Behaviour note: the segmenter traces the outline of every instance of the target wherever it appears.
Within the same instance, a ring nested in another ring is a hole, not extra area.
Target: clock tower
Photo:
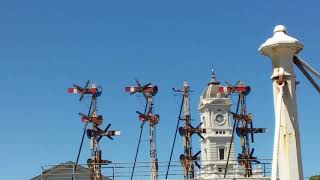
[[[229,97],[224,92],[220,92],[219,89],[220,82],[217,80],[214,72],[212,72],[212,76],[210,81],[200,97],[200,102],[198,108],[200,112],[200,116],[202,124],[202,128],[206,128],[206,133],[203,134],[204,138],[200,141],[201,147],[201,161],[202,165],[200,178],[205,179],[220,178],[224,176],[225,169],[227,161],[228,154],[230,150],[230,157],[230,161],[228,167],[228,172],[232,171],[234,163],[233,164],[234,156],[234,148],[233,146],[230,148],[230,144],[232,132],[232,128],[230,125],[230,115],[231,101]]]

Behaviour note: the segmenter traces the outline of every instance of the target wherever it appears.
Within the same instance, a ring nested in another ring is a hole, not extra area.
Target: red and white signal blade
[[[138,87],[132,86],[128,87],[125,87],[125,92],[132,93],[137,91]]]
[[[76,88],[68,88],[68,93],[82,93],[82,91]]]
[[[232,87],[228,86],[219,86],[219,91],[222,92],[226,93],[231,91],[232,89]]]
[[[81,121],[84,122],[88,121],[87,120],[85,117],[81,117]]]
[[[230,92],[234,90],[235,91],[240,92],[245,92],[249,90],[249,87],[247,86],[237,86],[233,88],[234,87],[229,86],[219,86],[219,92],[229,93]]]
[[[237,86],[236,89],[238,92],[245,92],[249,90],[248,86]]]

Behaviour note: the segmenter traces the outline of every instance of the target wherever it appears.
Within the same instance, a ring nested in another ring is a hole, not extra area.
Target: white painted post
[[[266,42],[262,44],[259,50],[261,54],[270,57],[272,61],[273,72],[271,77],[273,81],[274,109],[275,109],[276,120],[280,121],[279,126],[281,127],[274,127],[280,129],[279,142],[275,142],[279,147],[278,152],[273,152],[275,158],[277,154],[279,158],[273,159],[273,170],[272,168],[274,178],[276,177],[277,159],[278,159],[279,176],[280,180],[303,180],[303,173],[301,156],[300,137],[297,112],[296,95],[295,89],[296,87],[296,81],[293,69],[293,56],[298,53],[303,49],[303,44],[296,39],[287,35],[287,31],[285,27],[281,25],[275,26],[273,37],[269,38]],[[280,86],[282,77],[283,77],[283,95],[279,87]],[[280,93],[280,95],[282,94],[282,98],[278,98]]]
[[[280,130],[281,120],[282,108],[283,90],[284,83],[282,83],[282,84],[278,86],[279,90],[278,96],[277,99],[277,104],[276,106],[277,108],[275,112],[275,123],[274,138],[273,155],[271,180],[276,180],[277,178],[278,163],[279,149]],[[282,69],[281,68],[282,73],[280,74],[283,74],[284,70]]]

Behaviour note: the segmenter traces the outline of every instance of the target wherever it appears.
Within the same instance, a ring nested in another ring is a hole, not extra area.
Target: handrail
[[[87,164],[78,164],[77,167],[82,166],[82,168],[78,168],[75,172],[73,171],[75,164],[69,163],[71,164],[47,165],[41,167],[41,179],[43,180],[47,179],[44,177],[53,177],[59,179],[59,178],[75,176],[74,180],[81,177],[89,177],[89,171],[86,172]],[[108,164],[101,164],[102,173],[106,178],[114,180],[124,180],[130,178],[131,170],[134,163],[132,162],[115,162]],[[250,179],[254,179],[255,176],[259,176],[259,179],[270,179],[271,169],[271,159],[258,159],[262,164],[254,164],[253,167],[254,176]],[[202,161],[203,169],[196,171],[196,178],[200,176],[209,176],[214,175],[217,177],[223,177],[224,173],[222,170],[220,173],[218,169],[214,170],[209,170],[204,167],[208,166],[213,167],[213,164],[221,164],[226,163],[226,160],[221,160],[219,161]],[[136,162],[136,168],[135,172],[134,179],[144,180],[150,179],[150,171],[149,167],[150,163],[147,161],[142,162]],[[232,179],[242,179],[242,173],[243,169],[239,164],[237,160],[230,160],[228,168],[227,179],[232,177]],[[170,180],[177,179],[175,180],[183,179],[184,172],[181,166],[180,161],[171,161],[171,168],[168,174]],[[168,161],[160,161],[159,164],[159,169],[158,171],[160,180],[166,177],[166,169]]]

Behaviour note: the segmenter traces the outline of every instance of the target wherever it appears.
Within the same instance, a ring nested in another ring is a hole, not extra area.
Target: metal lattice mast
[[[252,176],[252,162],[259,164],[261,163],[253,155],[255,149],[250,147],[250,143],[254,143],[254,133],[265,133],[267,129],[263,128],[253,128],[253,116],[251,113],[247,113],[246,101],[246,97],[250,91],[250,86],[245,86],[240,80],[236,85],[232,86],[230,85],[226,87],[220,86],[219,89],[220,92],[224,92],[228,95],[232,93],[237,93],[239,96],[236,113],[231,112],[233,116],[234,122],[231,139],[230,146],[230,150],[233,142],[234,133],[236,132],[240,139],[241,151],[238,155],[237,159],[242,168],[243,174],[244,177],[248,177]],[[225,169],[224,176],[226,178],[230,155],[229,152]],[[240,111],[238,114],[238,109]]]
[[[195,161],[199,159],[197,156],[202,152],[200,151],[193,155],[192,152],[191,136],[195,133],[197,134],[203,139],[204,139],[202,135],[199,133],[205,133],[206,131],[205,129],[201,128],[200,127],[202,123],[200,123],[195,129],[191,124],[191,118],[189,100],[189,93],[190,91],[189,86],[187,82],[184,82],[184,85],[183,90],[176,90],[176,92],[180,92],[183,93],[182,104],[183,105],[184,117],[180,119],[180,114],[179,116],[180,120],[184,120],[185,122],[185,126],[179,128],[179,132],[183,139],[184,153],[180,155],[180,161],[184,171],[184,178],[188,179],[196,177],[195,176],[195,164],[200,170],[200,165]]]
[[[87,132],[87,134],[90,139],[90,147],[92,158],[93,159],[88,159],[87,162],[89,169],[91,173],[91,179],[94,180],[101,180],[101,163],[106,163],[111,162],[106,160],[101,160],[101,152],[99,147],[99,143],[97,140],[97,136],[91,135],[93,136],[88,135],[88,132],[90,132],[90,129],[88,129]],[[92,108],[93,110],[91,114],[91,118],[98,118],[97,113],[97,98],[93,96],[92,98],[93,104]],[[97,123],[92,123],[92,132],[98,132],[98,123],[96,122]]]
[[[143,121],[142,122],[141,126],[140,137],[141,137],[142,129],[144,125],[148,120],[149,122],[149,130],[150,152],[150,176],[151,180],[157,180],[158,178],[158,163],[156,147],[155,138],[156,137],[155,132],[156,124],[158,124],[159,120],[159,115],[157,114],[153,115],[153,96],[157,95],[158,90],[158,86],[153,86],[149,83],[143,86],[142,87],[140,83],[136,78],[135,82],[136,81],[137,86],[130,86],[125,88],[125,91],[131,94],[131,95],[138,92],[139,93],[143,94],[144,98],[145,98],[146,102],[145,112],[143,113],[136,111],[136,112],[139,116],[139,120]],[[133,179],[134,172],[135,168],[136,158],[135,160],[131,176],[131,179]],[[136,157],[137,157],[139,150],[139,146],[141,139],[141,138],[139,138],[138,147],[137,146]]]
[[[86,133],[88,138],[90,139],[90,147],[92,158],[87,160],[87,164],[89,169],[90,175],[90,180],[101,180],[102,178],[101,169],[101,165],[111,163],[111,161],[106,160],[102,160],[101,153],[99,146],[99,142],[103,136],[105,136],[112,140],[114,139],[110,136],[115,136],[120,135],[120,131],[110,131],[108,130],[111,125],[112,124],[108,124],[106,128],[102,130],[98,127],[103,124],[103,119],[102,115],[98,115],[97,110],[97,98],[102,94],[102,90],[101,86],[97,87],[93,84],[89,88],[90,81],[87,81],[86,85],[83,88],[77,85],[73,85],[73,87],[68,89],[68,93],[76,93],[81,94],[80,101],[82,101],[85,95],[91,95],[91,101],[88,113],[87,115],[79,113],[83,122],[85,122],[84,133],[82,137],[81,144],[79,150],[75,167],[77,167],[78,160],[80,155],[83,141],[84,134]],[[88,124],[92,124],[92,129],[87,129]]]
[[[188,157],[184,171],[185,171],[185,178],[194,178],[194,165],[191,158],[192,156],[192,148],[190,143],[191,133],[190,131],[187,131],[183,137],[184,153],[186,157]],[[188,82],[184,82],[184,87],[183,91],[184,101],[183,105],[184,109],[184,113],[185,127],[191,126],[190,125],[191,115],[190,115],[189,96],[189,87],[187,83]]]
[[[150,140],[150,168],[151,180],[157,180],[158,178],[158,164],[156,148],[155,141],[155,125],[159,122],[153,122],[149,120],[149,124]],[[148,98],[149,115],[152,115],[153,111],[153,100],[152,95],[149,95]]]
[[[241,124],[241,126],[236,128],[237,134],[239,135],[241,143],[242,152],[238,156],[238,160],[243,169],[243,176],[246,177],[250,177],[252,174],[252,166],[251,159],[254,157],[250,156],[251,151],[250,147],[249,134],[252,129],[249,128],[249,123],[253,120],[251,119],[253,118],[248,115],[247,114],[247,110],[245,102],[245,97],[243,93],[239,93],[240,97],[240,117],[238,120]],[[236,119],[238,118],[233,118]]]

